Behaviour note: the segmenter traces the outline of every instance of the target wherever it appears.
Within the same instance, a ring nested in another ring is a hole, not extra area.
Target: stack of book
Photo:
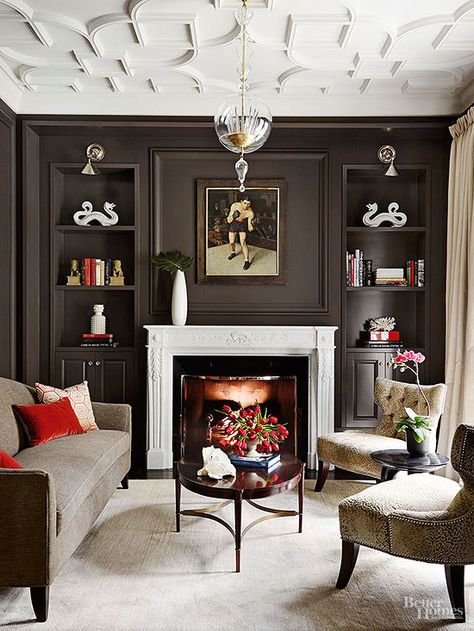
[[[391,331],[369,331],[368,334],[369,339],[365,342],[365,346],[369,348],[396,348],[404,345],[402,343],[400,340],[400,332],[393,330]]]
[[[364,259],[363,251],[356,249],[354,253],[346,252],[346,286],[351,287],[359,287],[372,285],[372,260],[368,259]]]
[[[80,261],[81,279],[81,285],[88,286],[105,286],[110,284],[110,277],[112,273],[112,259],[103,260],[95,258],[85,258]]]
[[[400,286],[407,286],[407,281],[405,277],[403,268],[377,268],[375,275],[375,285]]]
[[[81,347],[117,347],[118,343],[113,341],[113,333],[96,334],[88,333],[83,333],[82,336],[82,340]]]
[[[280,461],[280,453],[272,453],[270,454],[263,454],[258,458],[253,458],[245,456],[239,456],[234,454],[230,454],[229,457],[232,463],[236,467],[254,468],[270,470],[279,465]]]
[[[415,260],[413,259],[406,262],[406,277],[408,286],[415,287],[424,287],[424,259],[419,259]]]

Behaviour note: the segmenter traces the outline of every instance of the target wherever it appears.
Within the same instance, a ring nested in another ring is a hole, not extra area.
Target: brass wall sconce
[[[87,163],[82,170],[81,173],[87,175],[100,175],[101,171],[91,163],[101,161],[105,156],[105,150],[102,145],[95,143],[88,145],[86,151]]]
[[[389,164],[387,171],[383,174],[386,176],[398,176],[399,173],[394,164],[394,160],[396,156],[396,151],[392,146],[388,145],[384,145],[379,148],[377,154],[379,161],[385,164]]]

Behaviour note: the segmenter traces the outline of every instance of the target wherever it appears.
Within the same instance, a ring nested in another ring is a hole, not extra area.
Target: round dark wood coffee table
[[[176,491],[176,532],[180,531],[180,515],[196,516],[211,519],[225,526],[234,537],[236,554],[235,558],[236,572],[240,572],[240,557],[241,541],[244,535],[254,526],[264,521],[278,517],[299,516],[299,526],[298,533],[302,532],[303,513],[304,463],[293,455],[283,453],[280,464],[269,471],[261,468],[238,468],[236,477],[226,477],[221,480],[213,480],[207,477],[200,477],[196,474],[202,467],[202,463],[195,463],[182,460],[177,464]],[[288,491],[298,485],[298,511],[281,510],[259,505],[254,501]],[[226,501],[208,507],[194,510],[181,510],[181,485],[191,491],[204,496],[221,499]],[[253,521],[242,530],[242,504],[244,500],[256,508],[270,514]],[[235,521],[234,528],[226,521],[212,513],[219,510],[233,501]]]
[[[414,473],[431,472],[443,467],[449,462],[449,457],[436,453],[430,453],[425,456],[414,457],[405,450],[382,450],[371,452],[372,459],[382,465],[381,481],[391,480],[398,471],[407,471],[409,474]]]

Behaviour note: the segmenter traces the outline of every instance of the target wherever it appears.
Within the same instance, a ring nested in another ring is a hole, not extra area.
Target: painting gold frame
[[[216,284],[286,284],[286,231],[285,220],[287,200],[287,182],[281,179],[249,180],[246,184],[245,194],[240,194],[235,180],[225,180],[217,179],[203,180],[199,179],[197,185],[197,282]],[[249,268],[244,270],[244,251],[248,252]],[[245,197],[249,198],[242,206]],[[232,247],[230,240],[235,241]],[[234,222],[233,217],[238,217]]]

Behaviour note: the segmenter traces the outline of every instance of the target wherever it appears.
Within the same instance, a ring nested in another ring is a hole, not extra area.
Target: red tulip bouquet
[[[225,416],[213,426],[213,437],[218,439],[219,445],[224,448],[231,448],[236,455],[243,456],[247,450],[251,450],[255,446],[256,451],[260,454],[269,454],[273,452],[279,452],[280,448],[279,443],[283,442],[289,434],[285,424],[280,422],[276,416],[269,414],[267,409],[263,414],[260,406],[256,400],[255,405],[244,407],[240,406],[238,410],[234,410],[228,405],[223,405],[222,410],[215,410]]]

